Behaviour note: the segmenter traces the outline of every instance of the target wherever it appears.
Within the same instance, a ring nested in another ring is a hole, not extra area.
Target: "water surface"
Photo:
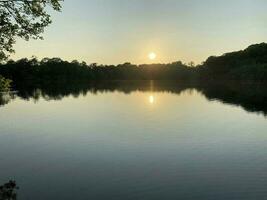
[[[267,121],[265,117],[266,110],[264,93],[260,96],[247,91],[256,91],[247,89],[246,93],[233,89],[239,87],[219,87],[215,88],[183,85],[167,85],[160,86],[150,81],[143,86],[124,85],[106,88],[102,86],[64,91],[58,88],[43,90],[18,91],[9,95],[2,94],[1,100],[0,117],[0,184],[7,182],[11,179],[16,181],[19,186],[18,200],[38,199],[42,200],[53,199],[86,199],[103,200],[107,199],[142,200],[160,200],[165,199],[202,200],[258,200],[267,199]]]

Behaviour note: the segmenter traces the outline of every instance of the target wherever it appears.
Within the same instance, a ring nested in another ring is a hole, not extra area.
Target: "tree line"
[[[24,58],[17,61],[10,60],[0,66],[0,75],[13,81],[15,85],[17,85],[28,82],[34,84],[39,84],[43,82],[69,82],[86,81],[109,80],[185,80],[192,79],[196,70],[193,68],[186,65],[181,62],[177,62],[166,64],[135,65],[130,63],[126,63],[117,65],[99,65],[95,63],[88,65],[84,62],[72,61],[73,62],[64,61],[59,58],[45,58],[39,61],[35,58],[29,59]]]
[[[0,85],[9,86],[12,80],[15,87],[26,84],[39,85],[56,82],[64,85],[76,82],[84,82],[110,80],[168,80],[191,81],[203,81],[226,80],[240,80],[267,81],[267,46],[266,42],[261,44],[253,45],[242,51],[228,53],[217,57],[213,56],[208,58],[203,64],[194,67],[190,65],[185,64],[180,61],[166,64],[148,64],[138,65],[127,63],[116,65],[99,65],[95,63],[89,65],[84,62],[79,62],[75,60],[71,62],[65,61],[59,58],[45,58],[39,61],[36,57],[30,59],[24,58],[16,61],[10,60],[0,64]]]
[[[218,57],[214,56],[209,57],[200,67],[200,71],[202,72],[202,76],[207,79],[218,80],[218,79],[235,80],[248,80],[267,81],[267,43],[262,43],[260,44],[256,44],[250,46],[244,50],[235,52],[227,53],[223,55]]]

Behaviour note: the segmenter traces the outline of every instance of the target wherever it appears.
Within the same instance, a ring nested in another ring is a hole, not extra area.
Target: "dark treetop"
[[[13,47],[15,42],[15,38],[18,37],[28,40],[31,38],[34,39],[42,39],[41,33],[43,33],[45,27],[51,23],[51,19],[49,15],[46,10],[48,6],[53,7],[51,8],[59,12],[61,7],[59,1],[61,0],[0,0],[0,61],[7,58],[8,54],[14,52]]]

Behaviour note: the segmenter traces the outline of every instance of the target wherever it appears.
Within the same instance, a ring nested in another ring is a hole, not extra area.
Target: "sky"
[[[70,61],[75,59],[89,63],[110,64],[117,64],[127,62],[138,64],[155,62],[158,63],[167,63],[180,60],[187,63],[192,61],[197,64],[202,62],[212,55],[220,55],[224,53],[243,49],[252,44],[264,42],[267,42],[267,0],[65,0],[62,4],[62,11],[59,13],[49,10],[52,16],[53,23],[45,30],[43,41],[32,41],[27,42],[19,39],[15,46],[16,53],[11,58],[15,59],[36,56],[40,59],[47,57],[58,57]],[[153,51],[157,56],[155,60],[151,61],[147,55]]]

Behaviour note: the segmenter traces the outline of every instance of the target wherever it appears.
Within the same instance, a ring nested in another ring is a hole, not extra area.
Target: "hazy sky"
[[[65,0],[63,4],[63,8],[61,13],[52,12],[53,19],[53,23],[44,33],[45,40],[41,41],[34,41],[26,42],[19,40],[15,46],[16,54],[12,57],[16,59],[23,57],[30,57],[35,54],[38,58],[49,57],[60,57],[67,60],[71,60],[75,59],[89,63],[117,64],[125,62],[140,63],[147,63],[151,62],[147,57],[148,52],[155,52],[158,58],[153,62],[171,62],[179,60],[186,62],[192,61],[199,63],[203,61],[210,55],[219,55],[225,52],[243,49],[249,45],[254,43],[267,42],[267,0]]]

